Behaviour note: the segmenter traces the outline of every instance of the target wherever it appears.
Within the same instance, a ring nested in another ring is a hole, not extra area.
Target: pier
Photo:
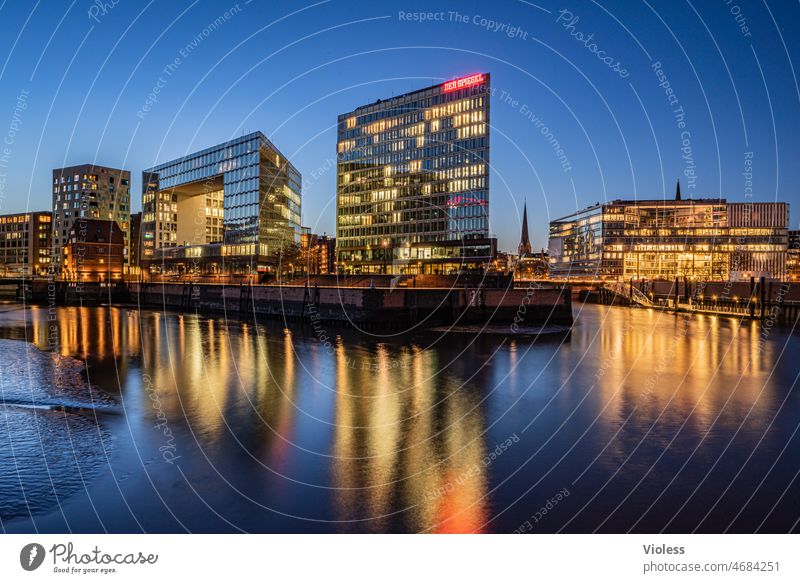
[[[635,306],[680,312],[737,317],[770,321],[776,324],[795,325],[800,317],[800,284],[754,278],[749,281],[721,281],[709,282],[689,280],[661,281],[643,281],[631,280],[627,282],[599,283],[582,286],[576,290],[578,300],[607,305]]]

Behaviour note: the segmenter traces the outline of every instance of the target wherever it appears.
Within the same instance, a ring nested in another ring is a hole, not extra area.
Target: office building
[[[56,275],[63,275],[63,251],[77,219],[112,220],[116,222],[124,236],[126,245],[124,263],[128,263],[127,249],[129,238],[130,204],[130,171],[89,164],[53,169],[53,254],[54,270]]]
[[[337,212],[337,268],[346,273],[449,273],[482,269],[492,260],[496,251],[496,239],[489,238],[489,175],[490,161],[489,122],[489,73],[481,73],[362,106],[338,117]]]
[[[301,175],[279,150],[259,131],[159,165],[143,172],[142,269],[152,274],[202,276],[233,275],[264,276],[274,269],[281,252],[299,243],[301,202]]]
[[[0,216],[0,274],[4,277],[21,277],[46,276],[52,267],[51,258],[52,214],[48,212],[31,212],[5,215]]]
[[[117,221],[79,218],[74,224],[63,250],[63,275],[67,281],[112,283],[122,281],[127,245],[124,235]]]
[[[786,271],[789,207],[787,203],[730,203],[723,199],[680,199],[677,194],[675,200],[617,200],[604,204],[597,204],[550,223],[549,256],[549,275],[554,278],[601,279],[673,279],[677,277],[709,281],[748,279],[752,277],[785,278]]]

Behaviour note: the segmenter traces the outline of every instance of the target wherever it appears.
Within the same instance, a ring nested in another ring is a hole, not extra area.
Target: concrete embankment
[[[19,284],[15,299],[19,302],[42,305],[119,305],[204,313],[226,313],[237,316],[292,320],[311,319],[335,325],[355,325],[366,328],[402,329],[416,325],[426,326],[491,324],[508,326],[512,332],[518,328],[544,325],[568,326],[572,324],[571,292],[568,286],[540,285],[503,289],[485,287],[417,288],[361,288],[323,286],[230,285],[185,283],[137,283],[106,285],[95,283],[76,284],[41,280]]]
[[[447,289],[302,287],[260,286],[233,286],[153,283],[129,284],[130,302],[141,306],[207,313],[223,312],[287,320],[313,319],[336,325],[354,325],[371,328],[401,329],[418,324],[428,326],[448,324],[506,324],[519,327],[544,324],[570,325],[572,321],[571,294],[568,287],[543,287],[520,289],[459,288]]]

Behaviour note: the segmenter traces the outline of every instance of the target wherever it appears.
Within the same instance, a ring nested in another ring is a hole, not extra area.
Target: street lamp
[[[388,240],[384,239],[382,242],[383,250],[383,273],[386,274],[387,272],[387,254]]]

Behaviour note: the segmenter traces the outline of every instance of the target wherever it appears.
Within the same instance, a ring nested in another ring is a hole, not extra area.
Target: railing
[[[605,284],[604,288],[618,296],[628,298],[633,302],[646,307],[653,307],[654,305],[651,299],[637,288],[620,281],[621,282],[609,283]]]

